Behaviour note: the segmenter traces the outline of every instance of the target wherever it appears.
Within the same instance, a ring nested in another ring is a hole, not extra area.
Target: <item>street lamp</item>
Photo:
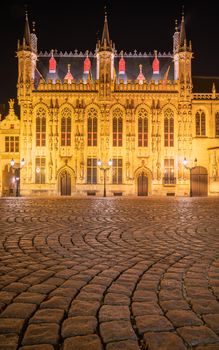
[[[12,158],[10,162],[11,166],[15,171],[15,175],[16,189],[16,196],[17,198],[20,194],[20,187],[19,189],[20,183],[20,171],[23,167],[25,163],[25,161],[23,157],[21,161],[20,160],[20,164],[15,163],[14,159]]]
[[[188,160],[185,158],[184,157],[183,163],[184,167],[189,170],[190,178],[189,177],[190,183],[190,197],[192,197],[192,193],[191,178],[191,174],[192,170],[196,167],[197,163],[197,159],[196,157],[194,161],[195,165],[196,166],[192,166],[190,167],[186,164],[188,164]]]
[[[112,160],[110,159],[107,164],[104,165],[104,163],[103,165],[101,160],[98,160],[97,163],[98,167],[99,165],[100,170],[103,170],[104,174],[104,189],[103,196],[106,197],[106,171],[109,170],[112,165]]]

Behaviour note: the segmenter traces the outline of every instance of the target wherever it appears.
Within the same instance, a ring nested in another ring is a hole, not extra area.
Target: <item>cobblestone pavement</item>
[[[0,200],[0,350],[144,350],[183,350],[187,349],[206,350],[219,350],[219,198],[145,198],[141,199],[111,198],[94,198],[74,199],[70,198],[46,199],[15,198]]]

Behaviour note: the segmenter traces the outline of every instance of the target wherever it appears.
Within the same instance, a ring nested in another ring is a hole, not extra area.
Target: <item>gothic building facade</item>
[[[30,32],[27,14],[26,16],[24,36],[17,48],[18,68],[17,97],[20,108],[20,119],[15,115],[12,99],[9,103],[9,113],[0,123],[0,196],[15,195],[93,195],[102,196],[104,186],[107,196],[120,195],[138,195],[142,196],[153,195],[203,196],[210,195],[219,195],[219,96],[216,92],[216,82],[205,80],[210,86],[202,88],[202,80],[191,76],[191,63],[193,56],[191,43],[187,42],[183,15],[179,31],[176,27],[173,37],[173,51],[169,53],[137,53],[117,52],[110,39],[107,16],[105,16],[102,38],[97,44],[95,52],[65,52],[51,51],[43,53],[38,51],[35,31]]]

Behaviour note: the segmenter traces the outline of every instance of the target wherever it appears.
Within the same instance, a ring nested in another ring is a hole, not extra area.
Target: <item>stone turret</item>
[[[30,32],[29,22],[28,18],[28,14],[26,11],[24,31],[22,43],[18,40],[17,50],[18,64],[18,82],[17,86],[18,90],[18,99],[20,103],[22,99],[23,100],[27,100],[30,96],[30,92],[35,76],[36,65],[37,57],[37,44],[36,35],[33,36]]]

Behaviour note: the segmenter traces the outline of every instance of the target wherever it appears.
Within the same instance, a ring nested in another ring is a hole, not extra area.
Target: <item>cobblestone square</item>
[[[0,198],[0,350],[156,350],[219,350],[219,198],[106,198]]]

